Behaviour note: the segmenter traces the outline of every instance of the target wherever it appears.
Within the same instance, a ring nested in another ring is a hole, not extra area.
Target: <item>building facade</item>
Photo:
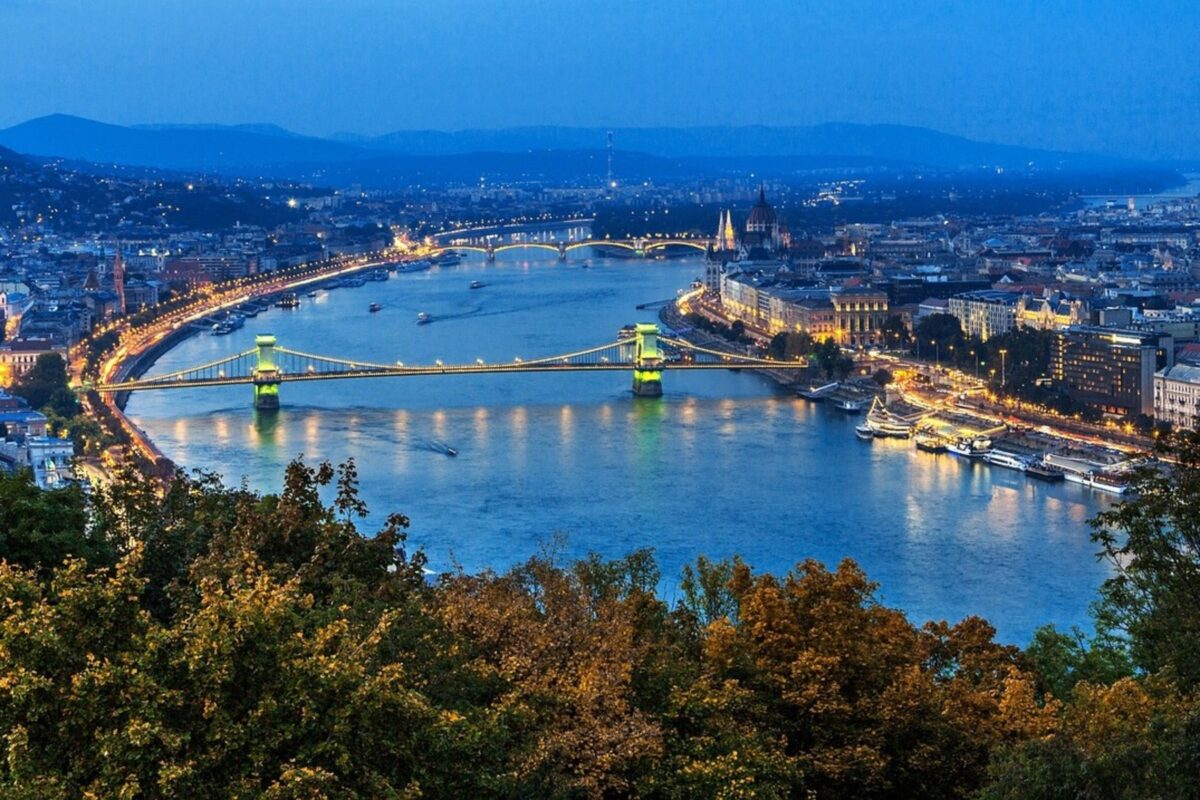
[[[1200,367],[1187,364],[1177,364],[1158,372],[1154,376],[1154,394],[1153,411],[1155,419],[1169,423],[1176,429],[1184,429],[1195,430],[1200,419]]]
[[[1010,332],[1015,325],[1018,297],[1014,293],[997,290],[982,290],[963,293],[950,297],[948,301],[947,312],[957,318],[965,335],[985,341],[992,337]]]
[[[839,343],[848,346],[863,346],[878,343],[881,339],[881,331],[889,313],[888,295],[881,290],[855,287],[836,290],[831,293],[834,316],[834,325]]]
[[[1154,413],[1154,377],[1157,370],[1173,362],[1171,346],[1168,342],[1163,353],[1164,342],[1156,335],[1143,332],[1086,326],[1076,326],[1057,333],[1051,359],[1051,376],[1058,386],[1073,399],[1101,413],[1126,416]],[[1160,358],[1168,362],[1160,366]]]

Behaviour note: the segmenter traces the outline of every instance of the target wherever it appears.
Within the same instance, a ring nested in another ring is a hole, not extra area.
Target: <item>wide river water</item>
[[[1086,611],[1107,571],[1096,559],[1087,521],[1109,501],[1076,484],[1044,485],[1007,470],[919,452],[908,441],[861,442],[853,434],[854,419],[821,404],[809,404],[754,373],[715,372],[665,373],[662,399],[633,398],[629,374],[485,375],[325,381],[282,385],[280,412],[256,414],[247,386],[134,393],[127,413],[180,465],[208,470],[263,491],[279,490],[285,465],[300,454],[310,462],[355,458],[371,513],[363,528],[397,510],[411,517],[410,541],[426,549],[433,570],[507,568],[566,534],[567,555],[617,555],[652,546],[664,573],[663,594],[673,600],[681,566],[702,553],[714,558],[740,554],[755,568],[781,573],[807,556],[830,564],[853,557],[879,585],[882,601],[904,609],[915,623],[978,614],[993,622],[1003,640],[1024,644],[1042,623],[1091,628]],[[635,305],[669,298],[702,272],[701,261],[592,260],[590,269],[550,257],[525,259],[504,252],[493,265],[472,257],[461,264],[306,296],[298,310],[270,309],[229,336],[195,335],[164,355],[148,374],[171,371],[252,348],[255,334],[271,332],[289,349],[374,362],[453,363],[546,356],[612,341],[624,323],[656,320],[656,311],[635,311]],[[458,449],[456,459],[438,451],[435,441]],[[414,324],[421,310],[435,317],[431,325]],[[487,285],[470,291],[472,279]]]

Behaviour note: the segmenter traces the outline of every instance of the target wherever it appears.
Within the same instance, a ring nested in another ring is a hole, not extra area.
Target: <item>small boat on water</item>
[[[370,313],[375,313],[381,310],[382,306],[377,302],[374,302],[369,305],[369,309],[368,309]]]
[[[428,270],[434,265],[429,260],[419,260],[400,263],[397,267],[397,273],[410,273]]]
[[[431,316],[425,312],[420,312],[417,316],[417,325],[429,324],[432,320]]]
[[[874,433],[870,426],[866,423],[863,423],[855,427],[855,433],[858,438],[862,440],[873,440],[875,437]]]
[[[475,280],[470,283],[469,288],[473,290],[484,288],[485,284],[477,280]]]
[[[297,308],[300,304],[300,300],[298,296],[295,292],[283,292],[280,296],[275,305],[280,308]]]
[[[312,290],[308,292],[307,291],[306,296],[310,298],[313,298],[317,296],[317,292],[314,290]]]
[[[848,414],[857,414],[862,412],[865,403],[859,399],[845,397],[841,397],[834,401],[835,407]]]

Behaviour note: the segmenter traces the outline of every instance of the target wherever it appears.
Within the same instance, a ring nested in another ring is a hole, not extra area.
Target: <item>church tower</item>
[[[118,298],[118,314],[123,315],[127,312],[126,304],[125,285],[125,271],[123,257],[120,244],[118,241],[113,266],[113,280],[114,288]]]

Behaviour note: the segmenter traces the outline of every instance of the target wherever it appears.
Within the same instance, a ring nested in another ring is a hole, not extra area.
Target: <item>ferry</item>
[[[477,280],[475,280],[470,283],[469,288],[473,290],[484,288],[485,284]]]
[[[985,437],[962,437],[947,443],[947,451],[953,454],[970,459],[978,459],[984,457],[991,449],[991,440]]]
[[[368,309],[370,313],[375,313],[381,310],[381,306],[378,302],[374,302],[369,305],[369,309]]]
[[[947,452],[947,445],[945,441],[942,437],[931,431],[920,431],[915,438],[915,442],[917,449],[927,452],[934,453],[943,453]]]
[[[877,396],[872,403],[871,408],[867,416],[867,424],[872,430],[875,436],[881,438],[909,438],[912,434],[914,426],[900,417],[888,411]]]
[[[227,323],[223,322],[212,325],[211,334],[215,336],[227,335],[233,333],[233,327]]]
[[[872,440],[875,436],[874,432],[871,427],[866,422],[855,427],[856,436],[860,439],[865,440]]]
[[[387,269],[378,269],[372,271],[367,274],[367,279],[371,281],[387,281],[389,276]]]
[[[417,316],[417,325],[429,324],[432,320],[431,316],[426,312],[420,312]]]
[[[1025,459],[1014,453],[996,449],[993,449],[983,456],[986,462],[990,464],[1007,468],[1022,472],[1026,472],[1027,462]]]
[[[446,250],[434,259],[439,266],[453,266],[459,264],[462,260],[460,255],[456,252],[451,250]]]
[[[280,308],[296,308],[301,304],[298,295],[294,292],[283,292],[280,296],[275,305]]]

